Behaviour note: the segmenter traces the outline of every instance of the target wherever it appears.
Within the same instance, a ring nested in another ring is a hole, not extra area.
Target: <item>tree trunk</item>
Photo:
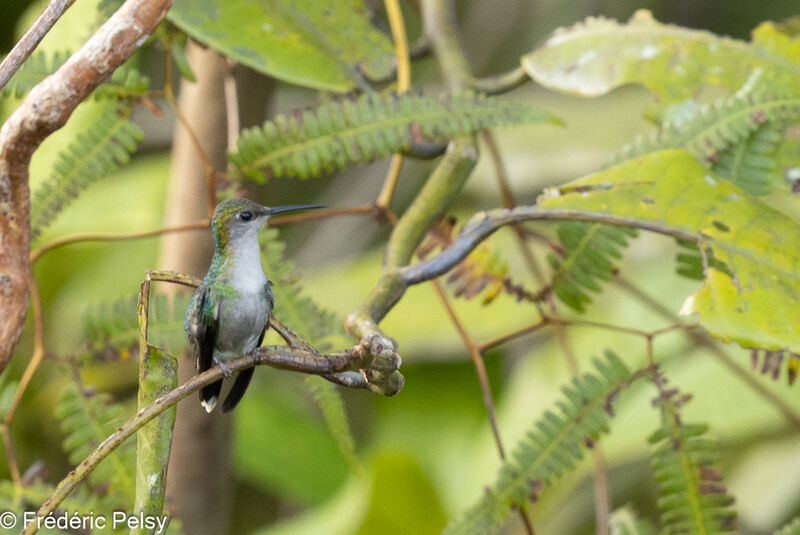
[[[184,532],[196,535],[219,535],[227,532],[231,501],[230,453],[231,419],[218,410],[208,415],[194,396],[178,403],[167,486],[167,507],[171,515],[182,521]],[[190,42],[187,48],[187,54],[197,80],[195,84],[183,81],[180,92],[179,105],[215,171],[225,169],[227,139],[223,82],[227,67],[225,59],[213,51]],[[206,170],[187,132],[178,121],[176,125],[172,157],[172,176],[167,195],[165,225],[176,225],[209,218]],[[168,234],[162,239],[159,267],[187,273],[202,277],[208,268],[213,250],[213,241],[209,230]],[[184,354],[179,363],[179,384],[196,374],[193,359]]]

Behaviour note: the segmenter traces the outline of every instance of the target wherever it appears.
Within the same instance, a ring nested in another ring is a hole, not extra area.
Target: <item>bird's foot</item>
[[[227,366],[224,361],[220,360],[217,360],[217,363],[220,367],[225,377],[228,378],[232,377],[233,373],[231,369]]]

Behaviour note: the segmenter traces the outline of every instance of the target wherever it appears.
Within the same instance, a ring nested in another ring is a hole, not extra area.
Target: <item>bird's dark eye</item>
[[[244,211],[240,213],[240,218],[244,221],[248,221],[252,219],[252,212],[248,211]]]

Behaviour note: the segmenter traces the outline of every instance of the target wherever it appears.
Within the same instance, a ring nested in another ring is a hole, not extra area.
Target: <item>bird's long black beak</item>
[[[267,209],[267,215],[271,216],[272,215],[279,213],[298,210],[309,209],[313,209],[324,208],[327,206],[321,205],[284,205],[286,206],[271,207]]]

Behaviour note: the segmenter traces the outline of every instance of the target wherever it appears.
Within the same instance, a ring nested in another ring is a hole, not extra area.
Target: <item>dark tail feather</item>
[[[254,372],[254,368],[248,368],[239,372],[229,393],[222,406],[222,411],[226,413],[235,408],[245,394]]]
[[[200,390],[199,394],[201,402],[207,412],[211,412],[217,403],[222,387],[222,379],[205,386]]]

